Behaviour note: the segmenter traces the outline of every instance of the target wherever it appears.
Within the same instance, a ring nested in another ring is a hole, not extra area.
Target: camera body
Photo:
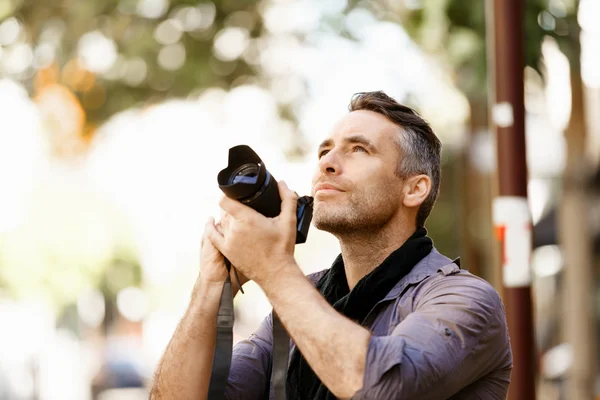
[[[258,155],[247,145],[239,145],[229,149],[228,166],[219,172],[217,179],[220,188],[226,196],[239,201],[267,217],[273,218],[279,215],[281,210],[281,201],[276,180],[266,168],[264,163]],[[301,196],[297,201],[296,217],[297,221],[296,244],[305,243],[312,218],[313,208],[313,198],[309,196]]]

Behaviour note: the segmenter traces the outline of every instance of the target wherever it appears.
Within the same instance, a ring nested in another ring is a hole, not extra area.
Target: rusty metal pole
[[[532,243],[532,232],[531,219],[527,199],[527,172],[525,142],[524,71],[524,2],[520,0],[488,0],[487,5],[494,18],[488,18],[488,33],[493,36],[490,61],[493,71],[494,81],[491,102],[491,120],[496,136],[498,172],[498,196],[493,199],[493,217],[495,229],[502,246],[502,270],[503,294],[513,355],[513,366],[508,398],[512,400],[535,400],[536,357],[531,294],[531,278],[530,263]]]

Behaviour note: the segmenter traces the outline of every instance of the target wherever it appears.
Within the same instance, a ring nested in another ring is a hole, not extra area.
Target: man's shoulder
[[[454,293],[463,293],[464,289],[470,289],[481,296],[500,301],[500,296],[492,284],[483,278],[476,275],[465,269],[461,268],[455,264],[451,264],[438,268],[436,272],[426,277],[420,283],[421,288],[427,287],[432,289],[441,290],[448,290]],[[457,292],[457,288],[463,289]]]
[[[412,294],[415,308],[429,304],[446,303],[455,305],[459,309],[468,309],[470,314],[479,316],[488,322],[495,321],[497,327],[502,328],[506,325],[504,305],[501,297],[493,285],[486,280],[463,269],[456,268],[449,273],[445,273],[441,270],[436,274],[428,277],[418,284]]]
[[[485,296],[499,300],[501,299],[495,288],[486,280],[468,271],[467,267],[463,268],[459,258],[451,259],[434,249],[431,253],[427,256],[415,267],[414,272],[421,276],[421,283],[427,286],[439,286],[440,289],[447,288],[451,290],[457,286],[468,287],[473,288]]]
[[[453,260],[443,255],[435,249],[427,256],[411,271],[412,276],[408,284],[414,288],[404,293],[414,299],[414,305],[427,303],[432,299],[458,296],[472,306],[482,307],[488,311],[494,313],[498,311],[503,315],[504,308],[501,297],[492,284],[467,270],[468,266],[462,266],[459,259]]]

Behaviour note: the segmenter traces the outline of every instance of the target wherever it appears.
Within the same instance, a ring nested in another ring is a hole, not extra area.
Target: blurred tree
[[[105,301],[105,316],[102,325],[104,334],[108,334],[110,330],[117,321],[119,317],[119,312],[117,304],[117,298],[120,291],[129,287],[140,287],[142,284],[142,270],[141,265],[126,254],[120,255],[117,253],[114,258],[108,265],[101,278],[99,286]]]
[[[253,40],[262,32],[262,22],[259,10],[260,0],[223,0],[200,2],[189,0],[122,0],[88,1],[54,0],[36,1],[10,0],[0,7],[0,21],[9,17],[17,18],[23,28],[24,41],[33,51],[33,62],[29,67],[11,75],[24,82],[32,94],[37,94],[47,85],[59,83],[73,91],[81,103],[87,119],[85,133],[115,113],[139,104],[152,104],[170,96],[186,96],[198,89],[214,86],[227,88],[255,77],[257,57]]]
[[[123,285],[139,285],[140,275],[134,241],[128,222],[115,207],[89,192],[64,187],[59,192],[45,187],[37,190],[33,196],[36,200],[29,217],[23,225],[8,234],[0,234],[0,287],[13,297],[42,299],[54,311],[59,312],[67,305],[76,303],[81,294],[94,287],[101,288],[106,297],[114,298]],[[83,232],[81,226],[87,227]]]

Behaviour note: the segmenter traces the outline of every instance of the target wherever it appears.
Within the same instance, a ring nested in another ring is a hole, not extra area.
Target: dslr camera
[[[279,215],[281,210],[281,200],[278,189],[277,182],[273,176],[267,169],[260,157],[248,145],[239,145],[229,149],[228,166],[219,172],[218,177],[219,188],[223,191],[226,196],[239,201],[267,217],[273,218]],[[296,244],[305,243],[312,218],[313,208],[313,198],[309,196],[298,197],[296,211],[297,221]]]

